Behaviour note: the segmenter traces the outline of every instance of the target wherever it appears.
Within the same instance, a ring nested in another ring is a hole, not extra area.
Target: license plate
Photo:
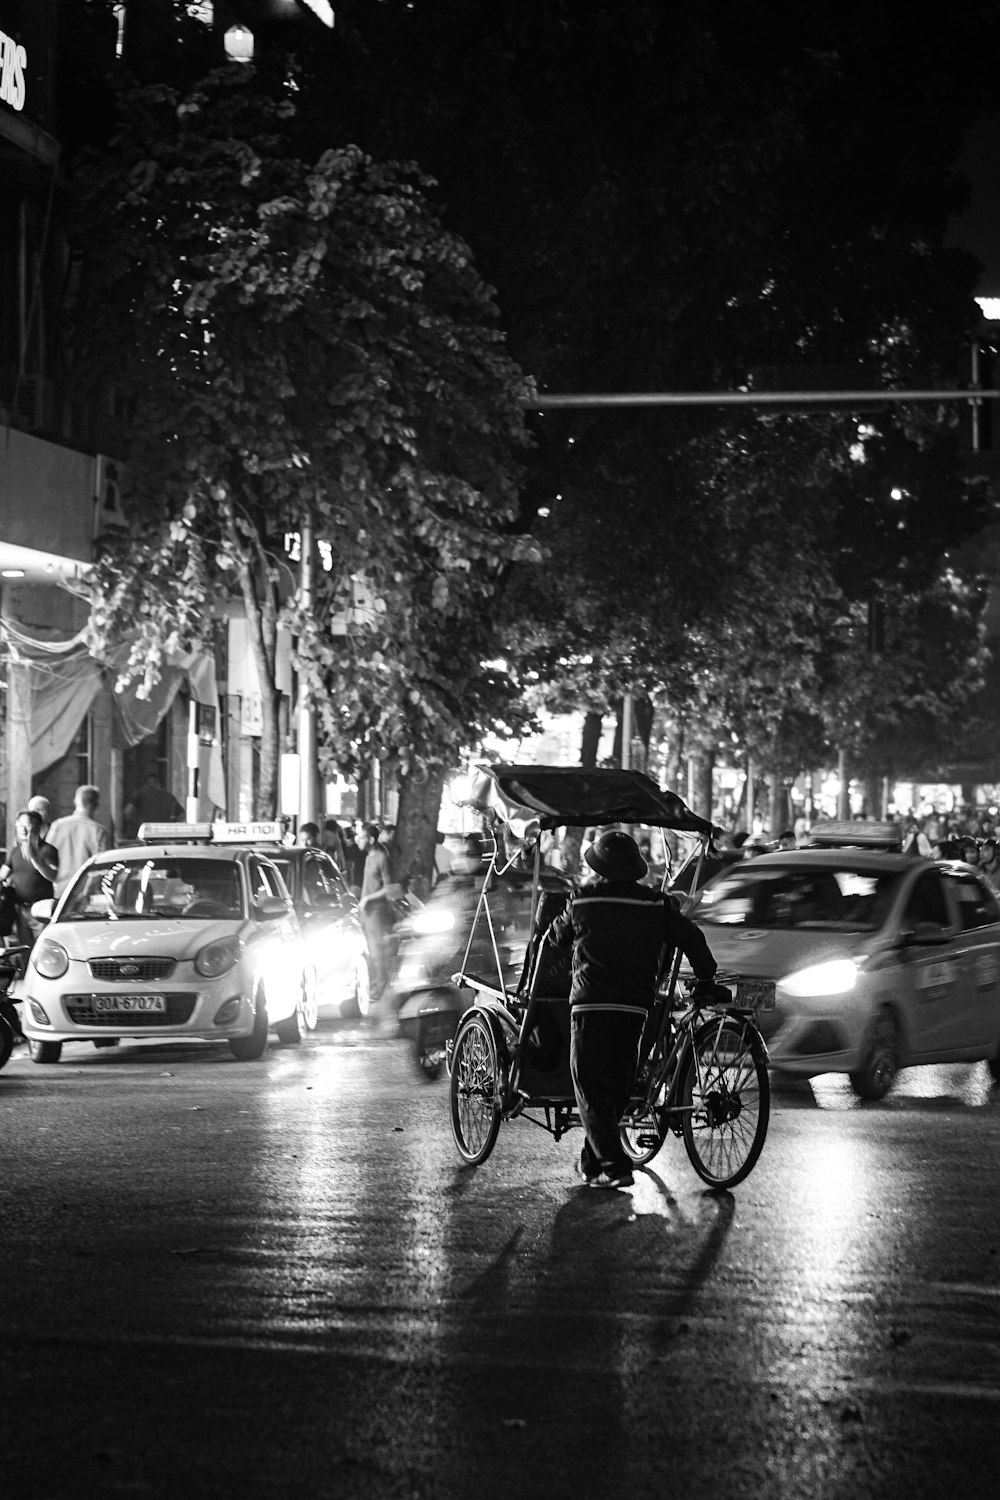
[[[773,981],[761,980],[741,980],[736,983],[735,1004],[741,1008],[763,1010],[773,1009],[775,1005],[775,985]]]
[[[167,1013],[167,995],[160,993],[147,993],[145,994],[105,996],[94,996],[92,1002],[95,1014],[115,1016],[139,1013]]]

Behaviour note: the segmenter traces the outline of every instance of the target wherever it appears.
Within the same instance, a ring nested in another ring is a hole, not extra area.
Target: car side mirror
[[[901,941],[904,945],[927,946],[934,946],[948,943],[952,937],[951,931],[931,921],[920,921],[912,928],[904,930],[901,934]]]
[[[51,920],[55,905],[55,900],[52,898],[44,898],[36,901],[30,906],[30,915],[37,920],[47,922]]]
[[[288,908],[285,902],[281,897],[273,896],[268,896],[254,903],[254,913],[256,918],[261,921],[275,920],[288,915]]]

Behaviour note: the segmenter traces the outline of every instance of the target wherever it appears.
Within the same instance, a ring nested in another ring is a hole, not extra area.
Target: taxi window
[[[1000,923],[1000,906],[989,888],[972,874],[966,875],[946,875],[945,879],[957,906],[960,928],[965,931]]]
[[[272,897],[277,897],[287,902],[287,896],[279,875],[263,862],[255,859],[250,862],[249,870],[251,885],[251,899],[256,902]]]
[[[171,854],[164,858],[139,857],[91,867],[83,873],[71,890],[63,914],[63,920],[118,919],[152,916],[188,917],[208,914],[206,907],[211,906],[213,916],[239,916],[243,911],[238,870],[232,861],[189,859],[181,855]]]
[[[936,870],[923,872],[910,892],[903,914],[903,926],[912,928],[921,923],[928,923],[944,928],[949,928],[951,923],[940,875]]]
[[[311,905],[317,904],[317,898],[329,897],[338,893],[334,868],[327,860],[307,855],[303,869],[303,894],[307,903]]]
[[[898,872],[853,868],[848,862],[841,866],[763,866],[752,860],[734,867],[703,888],[688,915],[698,923],[715,926],[756,927],[783,930],[811,928],[863,931],[876,931],[885,920],[900,877]]]

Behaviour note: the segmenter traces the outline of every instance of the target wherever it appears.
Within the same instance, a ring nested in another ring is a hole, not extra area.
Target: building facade
[[[191,677],[182,665],[156,705],[140,705],[113,694],[113,669],[92,659],[85,646],[88,606],[81,588],[102,532],[123,522],[115,413],[105,392],[84,401],[69,395],[66,328],[73,267],[64,230],[65,182],[61,136],[68,124],[59,111],[60,62],[57,0],[0,0],[0,189],[5,209],[0,218],[0,685],[2,689],[0,788],[6,846],[10,847],[16,815],[34,792],[47,795],[58,815],[70,810],[75,786],[91,781],[102,789],[104,819],[121,833],[123,804],[149,771],[156,771],[181,800],[200,783],[203,803],[208,793],[205,716],[192,711]],[[108,13],[108,63],[114,60],[114,20]],[[85,95],[82,89],[74,94],[74,108]]]

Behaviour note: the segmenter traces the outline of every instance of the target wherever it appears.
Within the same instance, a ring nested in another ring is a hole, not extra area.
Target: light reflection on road
[[[812,1094],[815,1105],[824,1110],[844,1110],[912,1107],[914,1101],[934,1101],[943,1106],[979,1108],[1000,1103],[1000,1089],[994,1083],[985,1062],[944,1065],[931,1065],[904,1069],[898,1076],[889,1095],[877,1104],[864,1103],[856,1097],[845,1074],[825,1074],[799,1084],[787,1085],[793,1095],[804,1089]],[[786,1086],[784,1080],[776,1093],[778,1105]]]

